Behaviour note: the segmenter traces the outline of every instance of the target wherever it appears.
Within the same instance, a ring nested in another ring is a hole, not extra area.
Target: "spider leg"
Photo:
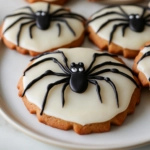
[[[98,75],[104,73],[109,72],[119,74],[127,78],[135,84],[137,88],[138,87],[139,89],[139,86],[134,79],[125,73],[122,72],[117,69],[113,68],[111,69],[104,69],[102,70],[89,75],[90,78]]]
[[[20,35],[23,27],[24,26],[33,22],[34,21],[27,21],[29,22],[22,23],[20,26],[19,31],[17,35],[17,45],[19,46]]]
[[[20,8],[23,9],[29,9],[29,10],[32,14],[36,14],[35,13],[31,7],[27,6],[25,7]]]
[[[123,9],[121,6],[118,6],[121,11],[124,15],[128,17],[128,15]]]
[[[75,13],[64,13],[62,14],[58,14],[54,16],[58,18],[60,17],[71,18],[78,19],[76,20],[82,21],[86,20],[84,17]]]
[[[145,19],[145,20],[150,17],[150,14],[149,14],[143,18]]]
[[[47,13],[51,12],[50,11],[50,3],[48,3],[47,8]]]
[[[76,36],[76,34],[69,24],[66,20],[59,18],[55,18],[57,19],[52,19],[52,21],[59,21],[65,23],[74,36]]]
[[[4,34],[12,27],[18,22],[24,19],[34,19],[30,17],[22,17],[18,19],[11,24],[11,25],[7,27],[3,33]]]
[[[29,29],[29,33],[31,40],[33,36],[32,35],[32,30],[35,25],[36,27],[36,23],[35,23],[31,25],[30,25]]]
[[[66,88],[69,84],[69,82],[68,82],[64,84],[62,90],[62,107],[64,107],[65,102],[64,93]]]
[[[60,37],[61,31],[61,26],[58,22],[57,26],[58,28],[58,37]]]
[[[150,26],[150,24],[146,23],[147,26]]]
[[[49,84],[48,84],[46,93],[45,94],[43,101],[42,108],[40,114],[41,115],[42,115],[45,107],[46,102],[49,92],[53,86],[54,87],[56,85],[63,83],[68,82],[69,78],[65,78],[63,79],[62,79],[53,83]]]
[[[71,73],[70,69],[69,68],[67,63],[68,61],[67,57],[66,57],[62,51],[55,51],[53,52],[46,52],[31,59],[31,61],[32,61],[42,56],[49,54],[54,54],[58,53],[62,54],[63,60],[66,66],[65,68],[66,68],[69,73]]]
[[[143,59],[146,57],[150,56],[150,51],[147,52],[141,57],[137,63],[137,64]]]
[[[126,28],[128,27],[128,24],[127,24],[123,26],[122,31],[122,35],[124,38]]]
[[[62,8],[59,9],[51,13],[50,16],[57,14],[57,13],[62,11],[66,11],[66,9]]]
[[[7,18],[17,16],[22,15],[26,15],[30,17],[33,17],[34,19],[34,15],[27,13],[17,13],[15,14],[8,15],[3,19],[5,20]]]
[[[66,74],[70,74],[69,73],[64,67],[57,59],[53,57],[48,57],[50,58],[46,58],[35,63],[30,66],[24,71],[24,75],[25,77],[25,73],[31,69],[32,68],[46,61],[52,61],[57,64],[58,64],[58,65]]]
[[[88,81],[96,86],[96,90],[100,101],[102,104],[102,98],[101,97],[100,90],[101,90],[99,85],[97,81],[95,80],[88,79]]]
[[[113,55],[108,53],[94,53],[93,55],[93,59],[91,63],[85,72],[87,75],[91,69],[93,65],[96,60],[97,57],[106,56],[111,57],[115,57],[116,56],[117,58],[117,55]]]
[[[127,16],[118,12],[112,11],[113,12],[108,12],[98,16],[89,21],[88,21],[87,25],[88,24],[100,18],[104,17],[108,15],[112,15],[115,14],[125,17]]]
[[[112,87],[115,94],[118,108],[119,108],[119,105],[118,94],[115,84],[109,79],[111,78],[99,76],[93,76],[95,77],[91,77],[90,79],[103,80],[104,80],[112,86],[110,87]]]
[[[143,8],[143,13],[142,11],[141,18],[143,18],[144,17],[146,10],[147,9]]]
[[[104,66],[109,65],[115,66],[119,66],[129,70],[132,74],[133,72],[130,68],[123,64],[109,61],[106,61],[106,62],[99,64],[93,67],[88,73],[89,75],[91,73],[97,69]]]
[[[30,82],[26,87],[22,95],[22,97],[25,95],[26,91],[30,88],[37,82],[46,76],[52,75],[61,76],[68,76],[65,74],[61,73],[57,73],[50,70],[46,70],[48,71],[44,71],[46,72],[44,73]]]
[[[109,20],[102,24],[98,29],[96,33],[97,33],[104,27],[108,24],[114,21],[128,21],[128,19],[109,19]]]
[[[129,24],[119,23],[121,24],[114,25],[112,30],[110,34],[109,45],[112,41],[114,33],[119,26],[124,26],[125,24],[125,26]],[[122,34],[124,34],[123,31]]]

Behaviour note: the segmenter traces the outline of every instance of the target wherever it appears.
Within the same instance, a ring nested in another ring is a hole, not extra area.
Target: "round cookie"
[[[108,49],[109,53],[119,54],[123,54],[124,57],[130,58],[134,58],[138,53],[140,49],[146,42],[150,41],[150,34],[146,34],[150,32],[150,25],[149,21],[150,17],[150,12],[149,8],[135,5],[120,5],[116,6],[112,6],[106,7],[98,11],[91,16],[88,22],[88,28],[89,36],[90,40],[94,42],[99,48],[103,50]]]
[[[28,53],[33,56],[34,56],[47,51],[52,51],[58,48],[67,47],[75,47],[81,45],[84,39],[84,35],[85,31],[84,25],[85,19],[80,15],[73,13],[72,14],[69,10],[58,5],[52,5],[48,3],[42,2],[38,2],[30,5],[29,6],[18,9],[11,14],[5,17],[1,30],[2,41],[3,40],[5,44],[5,45],[11,49],[15,49],[21,53],[24,54],[28,54]]]
[[[143,47],[139,53],[136,57],[134,61],[133,70],[134,72],[138,74],[138,77],[144,87],[149,87],[150,85],[150,65],[149,67],[150,59],[150,43],[148,44],[144,47]]]
[[[25,0],[28,2],[32,3],[41,1],[46,2],[50,2],[48,3],[55,4],[62,5],[66,3],[66,2],[70,0]]]
[[[127,115],[133,113],[136,105],[140,99],[140,89],[137,80],[133,75],[131,69],[124,65],[120,59],[116,56],[86,48],[74,48],[70,49],[59,49],[58,51],[45,53],[33,58],[18,83],[19,95],[23,100],[25,105],[30,113],[36,114],[40,122],[44,123],[50,126],[64,130],[72,129],[79,134],[88,134],[94,132],[105,132],[110,130],[111,124],[121,125],[125,119]]]

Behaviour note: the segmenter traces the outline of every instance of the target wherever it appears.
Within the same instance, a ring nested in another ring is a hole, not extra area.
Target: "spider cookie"
[[[131,58],[135,57],[138,53],[140,49],[146,42],[150,41],[150,34],[146,34],[150,32],[150,12],[149,8],[140,6],[128,5],[120,5],[116,6],[112,6],[106,7],[98,11],[92,15],[88,22],[88,27],[89,37],[99,48],[103,50],[108,49],[109,53],[119,54],[123,54],[124,57]]]
[[[11,14],[5,17],[2,27],[1,31],[2,37],[2,39],[6,45],[7,46],[11,49],[15,49],[21,53],[24,54],[28,54],[28,53],[33,56],[48,51],[52,51],[58,48],[67,47],[73,47],[81,45],[84,39],[84,26],[85,18],[80,15],[73,13],[72,13],[68,10],[58,5],[52,5],[48,3],[42,2],[36,2],[38,3],[34,3],[29,6],[21,8],[15,11]]]
[[[74,48],[70,49],[59,49],[58,51],[45,53],[33,58],[28,67],[27,67],[18,83],[19,95],[23,100],[25,105],[30,113],[36,113],[39,121],[53,127],[65,130],[73,129],[77,134],[88,134],[94,132],[105,132],[110,130],[110,125],[112,124],[121,125],[125,119],[127,115],[133,113],[136,104],[139,103],[140,89],[137,80],[132,74],[132,70],[125,66],[119,58],[113,55],[96,51],[88,48]]]
[[[141,82],[143,86],[148,87],[150,86],[150,65],[149,67],[150,59],[150,42],[149,45],[146,46],[142,48],[138,55],[136,57],[134,61],[133,70],[135,72],[138,74],[139,79]]]
[[[31,3],[36,2],[42,1],[52,3],[50,4],[55,4],[62,5],[66,3],[66,2],[70,0],[25,0]]]

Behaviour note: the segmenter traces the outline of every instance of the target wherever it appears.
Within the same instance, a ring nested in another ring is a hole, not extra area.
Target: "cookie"
[[[116,56],[106,53],[101,52],[88,48],[72,48],[70,49],[59,49],[58,51],[45,53],[33,58],[24,72],[18,83],[19,95],[22,99],[29,112],[37,115],[39,121],[53,127],[64,130],[72,129],[79,134],[88,134],[93,132],[96,133],[109,131],[111,124],[121,125],[125,119],[127,115],[133,113],[135,108],[135,105],[139,103],[140,99],[140,90],[137,79],[133,75],[131,69],[124,65],[124,63]]]
[[[111,53],[117,54],[121,54],[125,57],[130,58],[134,58],[138,53],[140,49],[146,42],[150,41],[149,35],[150,29],[150,25],[149,20],[150,16],[150,12],[149,8],[135,5],[120,5],[116,6],[112,6],[106,7],[98,11],[91,16],[88,22],[88,31],[90,40],[94,42],[99,48],[103,50],[107,49]]]
[[[41,1],[48,2],[52,4],[55,4],[62,5],[64,4],[68,1],[70,0],[25,0],[28,2],[32,3]]]
[[[69,10],[58,5],[52,5],[48,3],[42,2],[38,2],[30,5],[26,7],[21,8],[15,11],[11,14],[5,17],[3,24],[1,29],[2,39],[7,47],[11,49],[15,49],[19,52],[23,54],[29,54],[33,56],[35,56],[41,53],[48,51],[52,51],[58,48],[69,47],[75,47],[81,45],[84,39],[84,37],[85,27],[84,29],[85,18],[80,15],[73,13],[72,14]]]
[[[147,43],[145,47],[144,46],[136,57],[134,61],[133,70],[134,72],[138,74],[138,77],[140,81],[144,87],[149,87],[150,85],[150,69],[149,65],[150,59],[150,43]]]

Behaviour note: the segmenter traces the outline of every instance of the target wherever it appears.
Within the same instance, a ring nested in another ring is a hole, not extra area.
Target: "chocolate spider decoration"
[[[107,53],[96,53],[93,55],[93,59],[88,68],[86,70],[83,63],[79,62],[78,64],[72,63],[71,62],[70,69],[67,63],[68,60],[62,51],[58,51],[54,52],[52,53],[54,53],[62,55],[65,65],[62,65],[56,58],[52,57],[48,57],[36,62],[27,68],[24,72],[24,77],[26,73],[26,72],[40,64],[46,61],[52,61],[58,65],[64,73],[53,72],[52,70],[47,70],[42,74],[38,77],[31,81],[26,87],[22,95],[23,96],[25,95],[26,91],[30,88],[37,82],[43,78],[47,76],[54,75],[59,76],[64,78],[57,81],[53,83],[48,83],[47,88],[43,101],[41,112],[40,114],[42,115],[44,110],[45,105],[47,100],[48,94],[53,87],[59,84],[65,83],[64,84],[62,88],[62,108],[65,104],[65,100],[64,96],[65,90],[68,85],[70,86],[71,90],[77,93],[81,93],[85,92],[88,86],[88,83],[95,85],[97,93],[98,96],[101,103],[103,102],[102,99],[100,92],[100,86],[97,81],[102,80],[106,81],[112,88],[114,92],[116,99],[117,105],[119,108],[119,104],[118,93],[115,84],[113,83],[109,77],[105,77],[101,76],[101,74],[109,72],[113,73],[118,74],[127,78],[133,82],[138,88],[138,85],[133,78],[128,75],[127,74],[122,72],[115,68],[109,69],[104,69],[93,72],[97,69],[100,69],[101,67],[109,65],[113,66],[117,66],[125,68],[132,72],[132,70],[126,66],[122,64],[114,62],[108,61],[105,62],[94,66],[93,65],[97,57],[108,56],[108,57],[112,57],[115,55],[111,55]],[[45,53],[33,58],[32,60],[34,60],[44,55],[51,54],[52,52],[47,52],[49,53]]]
[[[29,13],[23,12],[17,13],[10,15],[6,16],[5,19],[11,17],[19,16],[19,18],[17,19],[10,25],[4,30],[3,34],[5,34],[8,30],[19,22],[23,20],[27,21],[22,23],[21,23],[18,31],[17,38],[17,45],[19,46],[20,37],[22,29],[24,26],[30,24],[29,29],[29,34],[31,39],[33,38],[32,31],[35,26],[40,29],[42,30],[46,30],[50,28],[51,22],[57,22],[55,21],[59,22],[56,24],[58,28],[58,37],[59,35],[60,37],[62,28],[60,22],[65,24],[73,35],[74,36],[76,36],[76,34],[75,32],[69,24],[66,19],[69,18],[77,19],[78,20],[82,22],[86,21],[85,20],[85,18],[80,15],[74,13],[68,12],[66,12],[66,9],[62,8],[58,9],[53,12],[50,12],[50,6],[51,6],[48,2],[47,6],[47,10],[45,11],[38,11],[34,12],[31,7],[24,7],[21,9],[27,9],[31,12]]]
[[[137,6],[137,7],[141,7],[143,9],[142,12],[141,16],[140,14],[127,14],[124,9],[120,6],[116,6],[114,7],[118,7],[121,12],[114,11],[110,11],[102,14],[90,20],[89,20],[87,24],[89,24],[94,21],[98,19],[100,19],[106,16],[115,15],[113,14],[118,15],[118,18],[113,18],[108,20],[102,24],[100,26],[96,32],[97,33],[110,23],[112,22],[119,21],[121,22],[114,25],[113,26],[111,33],[110,32],[109,45],[112,42],[113,36],[118,27],[122,27],[122,34],[123,38],[125,36],[125,32],[126,28],[130,27],[129,28],[133,31],[138,32],[143,32],[145,27],[146,26],[150,26],[150,14],[145,15],[147,10],[149,10],[146,8],[141,6]],[[112,7],[105,7],[107,8],[111,8],[115,6],[110,6]],[[94,13],[95,14],[98,12]]]

